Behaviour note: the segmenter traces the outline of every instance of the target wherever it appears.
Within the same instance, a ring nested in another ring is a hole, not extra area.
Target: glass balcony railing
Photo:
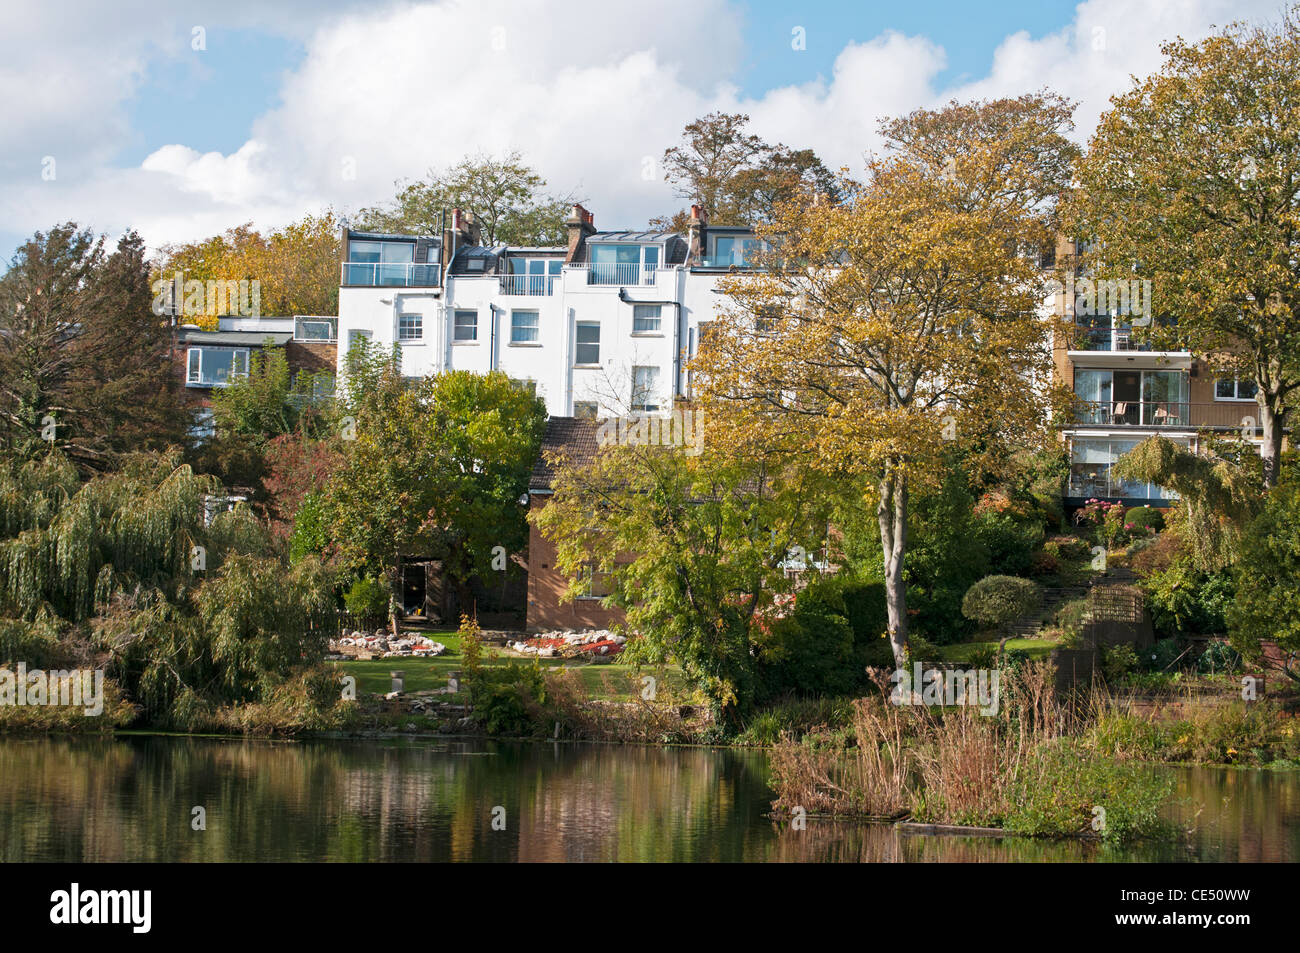
[[[588,285],[618,285],[622,286],[655,285],[655,269],[632,263],[604,263],[592,262],[588,264]]]
[[[440,287],[440,265],[436,263],[425,264],[381,262],[374,263],[346,262],[342,265],[341,285],[349,286]]]
[[[1075,426],[1098,428],[1122,427],[1236,430],[1257,435],[1262,432],[1258,407],[1248,402],[1125,401],[1096,402],[1080,401],[1076,406]]]
[[[1129,324],[1121,324],[1109,327],[1091,327],[1079,325],[1074,328],[1069,343],[1069,350],[1084,351],[1146,352],[1156,350],[1147,339],[1148,328],[1142,327],[1136,329]],[[1163,325],[1168,322],[1158,319],[1157,323]]]
[[[554,287],[560,276],[554,275],[509,274],[500,276],[500,289],[502,294],[508,295],[531,296],[550,296],[554,294]]]

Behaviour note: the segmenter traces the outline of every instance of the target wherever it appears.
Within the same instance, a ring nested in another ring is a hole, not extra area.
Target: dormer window
[[[759,239],[741,235],[719,235],[712,238],[713,253],[707,264],[716,267],[750,267],[754,265],[758,256],[767,249],[766,243]]]
[[[654,284],[656,271],[662,259],[660,245],[607,242],[597,243],[588,244],[589,263],[588,268],[589,284],[618,285],[645,285]]]

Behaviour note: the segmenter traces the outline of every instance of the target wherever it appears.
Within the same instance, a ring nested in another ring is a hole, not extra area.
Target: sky
[[[578,194],[601,228],[636,227],[679,206],[657,163],[688,122],[713,110],[748,113],[753,131],[772,142],[816,150],[828,166],[861,170],[881,118],[948,101],[1009,96],[1049,87],[1077,101],[1076,138],[1084,144],[1110,99],[1160,67],[1162,40],[1202,37],[1235,20],[1277,20],[1284,0],[1043,0],[790,3],[773,0],[660,0],[652,4],[605,0],[367,0],[207,0],[42,2],[0,5],[0,261],[31,233],[70,219],[114,239],[134,227],[152,248],[213,235],[246,222],[270,229],[332,206],[343,215],[392,198],[396,180],[417,178],[474,153],[520,152],[557,193]]]

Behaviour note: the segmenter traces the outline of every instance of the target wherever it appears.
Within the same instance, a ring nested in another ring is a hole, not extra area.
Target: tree
[[[171,281],[178,271],[185,282],[202,282],[203,295],[190,300],[199,311],[185,314],[182,320],[212,328],[224,302],[224,312],[237,313],[228,298],[223,301],[208,293],[208,282],[258,281],[257,306],[262,315],[337,315],[338,301],[341,221],[331,208],[318,215],[307,214],[300,220],[264,234],[256,230],[251,222],[229,229],[225,233],[191,243],[167,245],[153,265],[153,281]],[[191,291],[185,291],[183,300],[190,297]]]
[[[907,609],[903,575],[911,488],[937,480],[947,450],[969,448],[972,467],[995,457],[999,444],[1042,442],[1047,383],[1046,324],[1035,315],[1046,279],[1024,249],[1037,246],[1051,230],[1054,198],[1064,189],[1070,104],[1046,94],[918,113],[882,127],[893,153],[870,161],[866,183],[843,181],[844,203],[783,203],[773,224],[758,231],[775,249],[764,272],[728,277],[723,288],[736,304],[711,325],[694,366],[702,375],[713,435],[731,447],[763,448],[855,482],[857,493],[871,498],[881,539],[892,649],[900,666],[906,658]]]
[[[750,225],[769,220],[777,204],[803,194],[813,194],[834,200],[839,198],[839,183],[811,150],[792,150],[783,145],[772,145],[745,130],[750,118],[745,114],[712,113],[690,123],[683,130],[682,143],[664,151],[665,180],[673,185],[675,194],[704,208],[712,225]],[[677,230],[685,230],[686,213],[681,212],[656,222]]]
[[[688,682],[708,697],[719,723],[734,726],[753,704],[757,629],[773,611],[775,594],[791,590],[782,565],[795,545],[813,553],[824,536],[826,523],[817,516],[828,495],[814,492],[816,476],[804,471],[784,471],[752,456],[704,448],[697,457],[676,448],[641,446],[629,443],[603,449],[590,466],[570,465],[560,458],[550,501],[531,519],[556,546],[556,565],[574,581],[569,596],[590,594],[596,572],[609,581],[608,604],[623,607],[632,634],[624,657],[645,664],[677,659]]]
[[[104,252],[103,240],[69,222],[36,235],[19,249],[0,281],[0,441],[11,453],[52,442],[84,471],[104,471],[123,453],[165,448],[183,441],[179,388],[170,359],[170,333],[164,322],[154,314],[142,239],[133,232],[124,236],[110,255]]]
[[[1236,598],[1227,615],[1233,644],[1246,657],[1259,659],[1262,640],[1273,640],[1286,654],[1282,670],[1290,678],[1300,682],[1300,566],[1300,483],[1285,483],[1272,490],[1261,512],[1249,525],[1242,541],[1241,556],[1235,570]]]
[[[1155,313],[1174,316],[1177,323],[1153,329],[1152,338],[1167,347],[1187,346],[1221,372],[1257,382],[1267,486],[1276,483],[1288,399],[1300,386],[1300,107],[1300,13],[1293,7],[1276,27],[1233,26],[1195,45],[1179,40],[1163,45],[1164,67],[1116,99],[1101,121],[1078,173],[1079,186],[1068,217],[1081,236],[1094,243],[1088,254],[1095,268],[1150,281]]]
[[[1188,546],[1193,565],[1198,570],[1209,572],[1225,569],[1238,559],[1242,531],[1258,511],[1263,499],[1260,475],[1236,460],[1211,452],[1197,453],[1163,436],[1152,436],[1122,456],[1113,467],[1113,475],[1119,479],[1157,485],[1179,497],[1184,514],[1180,532]]]
[[[430,170],[423,180],[396,183],[399,190],[391,205],[362,209],[355,224],[358,229],[439,236],[446,211],[457,208],[472,215],[487,246],[502,244],[525,247],[563,245],[568,237],[562,219],[577,199],[573,194],[551,195],[545,192],[546,181],[524,162],[518,151],[512,151],[499,160],[483,154],[467,157],[446,170]]]
[[[188,727],[202,722],[212,707],[226,702],[267,701],[278,684],[304,671],[324,650],[323,630],[311,624],[333,608],[330,588],[318,561],[307,561],[289,571],[269,554],[265,531],[244,507],[203,523],[203,498],[220,490],[213,478],[196,475],[174,455],[142,454],[122,457],[120,469],[80,484],[74,465],[57,450],[30,458],[7,454],[0,462],[0,659],[32,661],[34,654],[50,665],[101,665],[155,723]]]
[[[471,574],[489,571],[496,546],[517,553],[526,542],[527,526],[519,498],[524,494],[546,422],[544,405],[500,373],[447,372],[413,382],[404,381],[394,354],[359,345],[350,352],[347,380],[348,413],[355,418],[355,439],[343,442],[345,459],[324,490],[320,502],[323,524],[342,565],[361,574],[383,572],[393,595],[391,610],[394,632],[399,626],[396,595],[400,590],[403,557],[414,553],[441,559],[449,577],[465,593]]]

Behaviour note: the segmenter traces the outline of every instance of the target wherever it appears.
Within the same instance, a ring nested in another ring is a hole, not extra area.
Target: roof
[[[601,231],[587,238],[587,243],[624,242],[658,242],[667,240],[674,237],[681,238],[677,233],[669,231]]]
[[[538,456],[530,476],[529,493],[549,493],[557,468],[547,457],[553,454],[562,454],[568,463],[582,465],[594,460],[598,452],[597,436],[599,421],[588,418],[564,417],[549,417]]]
[[[182,328],[179,332],[178,339],[181,343],[200,345],[255,347],[263,346],[268,338],[274,346],[283,346],[294,336],[292,331],[277,332],[259,331],[236,332],[232,331],[206,331]]]
[[[351,239],[389,241],[426,241],[432,244],[441,245],[441,239],[434,235],[423,235],[349,230],[347,236]]]

